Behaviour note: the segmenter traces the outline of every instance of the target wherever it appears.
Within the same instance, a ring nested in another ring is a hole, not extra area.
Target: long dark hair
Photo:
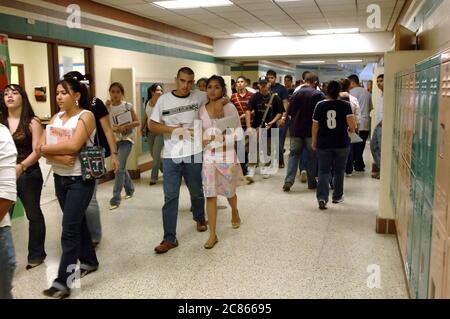
[[[90,110],[89,95],[87,87],[78,80],[75,78],[66,78],[57,82],[56,87],[60,85],[67,91],[65,92],[69,93],[71,89],[74,93],[80,93],[80,98],[78,102],[80,107],[80,108]]]
[[[159,87],[161,87],[162,86],[158,83],[153,83],[147,90],[147,98],[145,102],[145,106],[150,101],[154,93],[157,89]]]
[[[216,75],[212,75],[207,81],[207,87],[211,81],[217,81],[222,88],[223,92],[222,93],[222,97],[226,95],[226,85],[223,77]]]
[[[19,92],[22,98],[22,107],[20,119],[18,129],[23,132],[29,132],[29,126],[32,120],[36,117],[26,92],[20,85],[14,84],[8,84],[4,89],[2,94],[2,98],[0,104],[0,119],[2,124],[8,126],[8,117],[9,115],[7,107],[4,101],[4,91],[8,89]]]

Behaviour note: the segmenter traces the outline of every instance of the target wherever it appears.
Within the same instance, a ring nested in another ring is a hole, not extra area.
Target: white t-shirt
[[[201,124],[199,120],[199,109],[207,100],[206,92],[195,90],[185,97],[178,97],[172,92],[166,93],[159,98],[155,106],[150,119],[163,125],[175,127],[181,125],[186,128],[190,128],[195,130],[199,136],[194,140],[186,137],[181,139],[173,133],[172,136],[164,133],[164,158],[182,158],[197,154],[202,152]],[[194,121],[199,121],[194,128]]]
[[[379,104],[379,108],[376,119],[376,123],[377,125],[381,122],[383,118],[383,114],[384,94],[382,93],[380,97]]]
[[[81,167],[81,163],[77,155],[74,166],[66,166],[62,164],[56,163],[50,163],[55,174],[62,176],[81,176],[82,174]],[[82,114],[86,112],[91,112],[87,110],[83,110],[75,116],[73,116],[63,124],[62,121],[63,112],[58,113],[52,125],[56,127],[67,129],[72,131],[72,136],[75,131],[78,124],[80,122],[79,119]],[[95,128],[91,135],[90,139],[94,142],[95,132],[96,132]],[[87,139],[86,143],[88,146],[92,146],[91,140]]]
[[[5,199],[16,202],[17,191],[16,186],[16,165],[17,151],[12,137],[8,128],[1,124],[0,125],[0,198]],[[11,226],[9,214],[8,212],[0,222],[0,228],[2,227]]]

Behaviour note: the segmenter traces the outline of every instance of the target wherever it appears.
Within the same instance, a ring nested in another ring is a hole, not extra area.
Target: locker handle
[[[432,141],[432,134],[433,122],[431,118],[429,120],[428,138],[428,147],[431,147]]]
[[[444,159],[445,141],[445,133],[446,127],[444,123],[440,123],[440,130],[441,130],[438,135],[439,143],[438,141],[439,149],[438,154],[441,159]]]

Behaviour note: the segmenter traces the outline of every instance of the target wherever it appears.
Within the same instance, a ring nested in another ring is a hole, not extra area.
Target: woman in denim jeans
[[[56,90],[56,100],[61,111],[53,117],[46,129],[48,133],[43,135],[39,144],[38,150],[50,163],[54,172],[56,196],[63,212],[61,244],[62,248],[62,254],[58,271],[58,276],[49,289],[43,291],[44,295],[56,298],[64,298],[69,296],[75,280],[97,270],[99,265],[86,220],[85,212],[93,195],[95,180],[83,180],[79,153],[83,145],[91,145],[95,135],[95,119],[93,114],[88,110],[89,104],[87,88],[76,79],[65,79],[58,82]],[[76,270],[78,259],[80,263],[80,271]]]
[[[354,116],[349,102],[338,100],[341,85],[336,81],[331,81],[327,87],[327,99],[317,103],[313,116],[312,135],[312,149],[318,152],[319,164],[319,176],[316,196],[319,204],[319,209],[326,209],[329,197],[329,187],[331,172],[333,169],[333,181],[334,189],[332,197],[332,202],[336,204],[343,201],[344,191],[343,187],[344,183],[344,176],[345,168],[349,152],[350,140],[348,132],[354,132],[356,127]]]
[[[40,157],[34,150],[40,140],[43,130],[40,122],[33,111],[25,90],[17,84],[9,84],[4,90],[4,103],[0,105],[1,119],[1,123],[8,127],[13,139],[18,152],[16,168],[17,186],[17,194],[23,204],[29,224],[28,259],[27,270],[42,264],[46,256],[44,245],[46,234],[46,227],[44,217],[40,206],[40,202],[43,183],[42,173],[38,161]],[[10,211],[11,215],[14,208],[14,204]]]
[[[134,186],[131,180],[131,178],[126,168],[126,164],[134,143],[133,134],[134,136],[133,128],[140,126],[139,121],[133,107],[130,103],[123,101],[124,95],[125,94],[123,84],[114,81],[109,88],[110,99],[105,103],[109,109],[111,122],[113,125],[113,131],[116,138],[119,161],[119,168],[118,172],[115,176],[115,181],[113,191],[113,196],[110,201],[110,210],[118,208],[121,202],[121,194],[122,188],[125,188],[126,195],[125,199],[128,199],[132,197],[134,193]],[[125,116],[128,111],[130,116],[130,121],[123,123],[119,121],[119,117]]]
[[[163,92],[162,87],[156,83],[148,88],[148,99],[146,103],[145,110],[144,118],[141,125],[141,132],[142,136],[147,138],[147,141],[149,146],[149,150],[152,156],[153,162],[150,181],[149,185],[156,185],[158,178],[158,171],[162,169],[161,152],[164,146],[164,140],[162,134],[156,134],[151,132],[148,128],[148,119],[150,119],[154,108],[159,98]]]

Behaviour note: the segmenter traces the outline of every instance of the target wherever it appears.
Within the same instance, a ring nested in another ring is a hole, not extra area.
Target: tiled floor
[[[275,177],[264,180],[259,176],[256,183],[238,189],[238,204],[242,221],[241,229],[231,229],[231,210],[219,210],[218,225],[219,242],[211,251],[202,248],[209,234],[196,232],[190,211],[188,190],[182,185],[177,233],[180,245],[166,254],[156,255],[152,250],[161,240],[163,236],[161,210],[163,202],[162,183],[149,187],[149,172],[145,172],[140,181],[135,181],[136,191],[134,198],[124,201],[118,210],[108,211],[109,199],[112,193],[112,182],[99,186],[98,197],[102,209],[103,239],[97,250],[100,266],[98,271],[82,279],[80,289],[73,289],[71,298],[404,298],[408,298],[395,236],[375,234],[379,181],[371,179],[369,172],[356,174],[345,180],[345,202],[335,205],[330,203],[327,211],[318,211],[314,192],[306,190],[306,185],[297,181],[290,193],[281,192],[285,169],[281,169]],[[49,178],[42,200],[47,226],[46,250],[48,255],[45,264],[29,271],[25,270],[28,222],[25,218],[13,220],[13,229],[17,258],[13,293],[16,298],[43,298],[41,291],[49,286],[56,275],[60,253],[61,213],[53,194],[53,177]],[[381,272],[381,287],[371,289],[367,286],[369,265],[379,265]],[[219,205],[226,205],[226,199],[220,198]]]

